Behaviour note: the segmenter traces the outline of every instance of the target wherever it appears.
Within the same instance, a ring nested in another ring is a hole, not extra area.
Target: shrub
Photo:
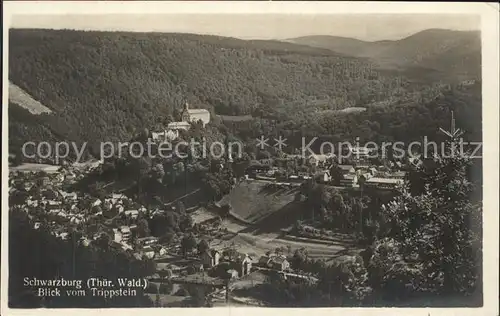
[[[161,283],[159,287],[159,293],[164,294],[169,294],[171,293],[173,289],[173,285],[172,284],[168,282],[169,283]]]
[[[157,284],[153,283],[149,283],[145,291],[147,293],[154,294],[158,293],[158,288]]]
[[[373,288],[378,290],[383,299],[402,299],[415,292],[422,290],[423,283],[422,266],[405,261],[401,255],[400,244],[388,237],[377,242],[373,245],[371,257],[368,264],[369,282]]]

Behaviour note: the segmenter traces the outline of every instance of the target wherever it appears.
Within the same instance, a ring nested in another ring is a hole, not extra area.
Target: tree
[[[342,171],[338,165],[338,164],[334,163],[330,169],[330,175],[334,184],[339,185],[341,180],[343,179],[343,175]]]
[[[470,197],[474,189],[467,176],[467,169],[471,163],[469,156],[460,152],[457,144],[458,140],[454,137],[445,142],[443,154],[434,156],[430,161],[413,168],[414,175],[411,181],[417,181],[422,192],[417,195],[412,195],[410,190],[417,184],[411,182],[406,184],[401,193],[394,201],[382,209],[383,216],[388,219],[391,229],[390,236],[401,244],[401,255],[406,259],[424,263],[422,274],[426,276],[425,289],[449,293],[469,293],[480,287],[481,241],[481,227],[482,207],[480,203],[472,203]]]
[[[205,239],[203,239],[198,243],[197,247],[198,253],[201,254],[210,249],[209,244]]]
[[[178,201],[180,202],[177,202],[176,209],[177,213],[183,215],[186,213],[186,209],[184,203],[182,201]]]
[[[149,176],[149,174],[151,170],[151,159],[148,157],[141,157],[137,159],[135,159],[135,166],[137,174],[137,179],[138,193],[139,197],[141,196],[142,192],[142,187],[143,181],[148,174]]]
[[[192,229],[194,223],[192,218],[191,215],[187,214],[184,214],[182,217],[180,222],[179,225],[180,230],[184,232],[188,231]]]
[[[146,219],[142,219],[138,221],[137,226],[137,232],[139,236],[144,237],[148,236],[150,235],[150,231],[148,222]]]
[[[175,235],[176,234],[172,231],[167,231],[166,233],[162,235],[159,239],[159,242],[163,244],[169,244],[174,239]]]
[[[184,255],[185,256],[193,250],[197,245],[196,239],[195,239],[194,235],[190,234],[188,234],[183,237],[181,241],[181,248],[182,252]]]
[[[154,178],[158,180],[159,182],[163,182],[162,181],[165,175],[165,172],[162,164],[157,164],[153,167],[152,171]]]

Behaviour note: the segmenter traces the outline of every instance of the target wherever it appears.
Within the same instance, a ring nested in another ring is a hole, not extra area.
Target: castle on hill
[[[204,126],[210,122],[210,113],[208,110],[204,109],[191,109],[189,108],[189,104],[186,102],[184,106],[183,110],[181,114],[181,121],[184,122],[196,122],[200,121],[202,122]]]
[[[205,109],[190,109],[188,103],[186,102],[181,113],[181,121],[178,121],[169,123],[166,130],[159,132],[153,132],[152,135],[153,140],[172,140],[179,137],[179,130],[189,130],[191,123],[201,122],[204,128],[210,121],[210,112]]]

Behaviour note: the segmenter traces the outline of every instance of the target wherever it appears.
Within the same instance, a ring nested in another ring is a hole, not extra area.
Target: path
[[[167,203],[164,205],[170,205],[180,200],[185,198],[198,192],[202,189],[200,188],[197,189],[192,191],[191,192],[184,195],[175,199],[174,200]]]

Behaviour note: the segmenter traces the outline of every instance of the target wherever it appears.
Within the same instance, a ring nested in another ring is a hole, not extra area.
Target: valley
[[[478,290],[477,258],[481,243],[482,160],[465,157],[427,158],[427,148],[412,149],[410,144],[424,140],[438,142],[454,153],[455,127],[459,127],[461,140],[482,141],[481,46],[478,32],[426,29],[399,40],[371,42],[326,35],[298,37],[285,40],[245,40],[228,37],[192,34],[33,29],[9,30],[9,216],[13,303],[23,306],[28,301],[43,307],[94,306],[202,307],[223,306],[340,306],[365,307],[387,301],[397,304],[447,290],[450,284],[461,284],[468,294]],[[38,267],[45,266],[46,274],[84,280],[98,274],[114,278],[140,278],[150,280],[135,298],[70,301],[56,299],[46,302],[17,285],[25,275],[41,273]],[[61,159],[58,151],[40,154],[35,146],[25,153],[26,144],[69,142],[87,145],[81,161],[73,154]],[[453,230],[457,250],[450,251],[440,231]],[[103,151],[103,142],[126,143],[126,149]],[[402,143],[402,156],[392,147],[386,152],[377,145]],[[226,151],[228,144],[238,144],[238,152]],[[327,149],[342,142],[350,143],[347,147]],[[312,139],[317,141],[305,150],[304,145]],[[453,130],[448,136],[441,129]]]

